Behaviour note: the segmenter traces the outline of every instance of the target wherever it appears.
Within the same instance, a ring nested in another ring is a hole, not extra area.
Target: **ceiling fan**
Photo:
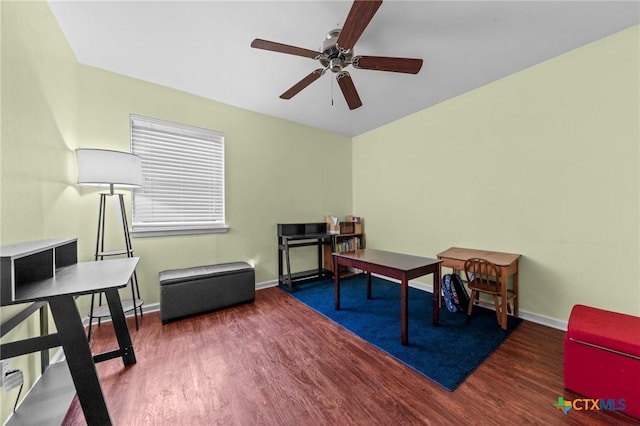
[[[351,111],[363,105],[349,73],[343,69],[351,65],[355,68],[360,69],[417,74],[422,66],[422,59],[375,56],[354,56],[353,48],[382,3],[382,0],[373,1],[369,0],[355,0],[350,10],[342,29],[334,29],[328,32],[325,40],[321,43],[320,51],[316,51],[261,39],[254,39],[250,47],[310,58],[319,61],[323,68],[317,68],[281,95],[281,99],[290,99],[319,78],[328,70],[336,74],[336,79]]]

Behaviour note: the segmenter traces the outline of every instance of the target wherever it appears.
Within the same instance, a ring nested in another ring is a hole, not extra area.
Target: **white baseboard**
[[[259,290],[266,289],[264,288],[276,287],[279,285],[279,281],[276,279],[277,280],[272,280],[259,283],[256,283],[256,291]]]
[[[153,303],[151,304],[143,304],[142,309],[143,314],[158,311],[161,309],[159,303]],[[89,320],[88,316],[83,318],[83,326],[87,327],[89,324]],[[125,317],[129,318],[130,317],[134,317],[134,311],[130,311],[125,313]],[[107,317],[103,319],[102,318],[101,323],[111,323],[111,317]],[[97,323],[96,319],[93,323],[94,327]]]

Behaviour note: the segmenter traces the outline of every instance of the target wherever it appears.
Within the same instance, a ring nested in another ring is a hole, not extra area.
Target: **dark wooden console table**
[[[111,421],[94,363],[121,357],[125,366],[135,364],[136,360],[119,295],[118,289],[127,285],[138,263],[138,257],[77,263],[77,239],[59,239],[38,241],[0,248],[1,274],[0,287],[2,306],[32,302],[48,302],[58,332],[0,345],[0,358],[5,359],[62,346],[79,401],[88,425],[110,425]],[[118,343],[118,349],[97,355],[92,355],[81,318],[75,302],[76,296],[96,293],[104,291],[112,316],[113,325]]]
[[[330,277],[334,272],[323,268],[323,245],[333,245],[332,234],[329,234],[326,229],[327,225],[324,223],[317,223],[277,224],[279,268],[278,275],[279,285],[286,285],[291,292],[295,283],[321,278]],[[294,273],[291,273],[290,249],[304,246],[317,246],[318,268]],[[286,274],[283,269],[283,259],[286,263]]]
[[[401,297],[401,345],[408,345],[408,281],[424,275],[432,274],[434,287],[439,286],[440,276],[440,260],[391,252],[372,249],[363,249],[339,253],[333,253],[333,260],[335,272],[334,277],[335,309],[340,310],[340,275],[338,271],[339,266],[343,265],[366,271],[366,298],[371,299],[371,274],[374,273],[399,280]],[[437,326],[439,321],[438,298],[433,296],[433,325]]]

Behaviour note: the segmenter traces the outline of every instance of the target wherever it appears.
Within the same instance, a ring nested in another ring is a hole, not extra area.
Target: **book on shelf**
[[[361,240],[358,236],[354,238],[351,238],[340,241],[336,243],[336,251],[339,252],[352,251],[357,250],[361,248]]]

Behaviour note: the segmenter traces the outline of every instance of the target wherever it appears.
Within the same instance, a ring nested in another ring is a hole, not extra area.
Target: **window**
[[[142,163],[143,187],[133,190],[133,211],[132,230],[134,236],[164,235],[194,233],[223,232],[227,229],[225,223],[224,180],[224,134],[215,131],[134,115],[130,117],[132,153],[141,157]]]

